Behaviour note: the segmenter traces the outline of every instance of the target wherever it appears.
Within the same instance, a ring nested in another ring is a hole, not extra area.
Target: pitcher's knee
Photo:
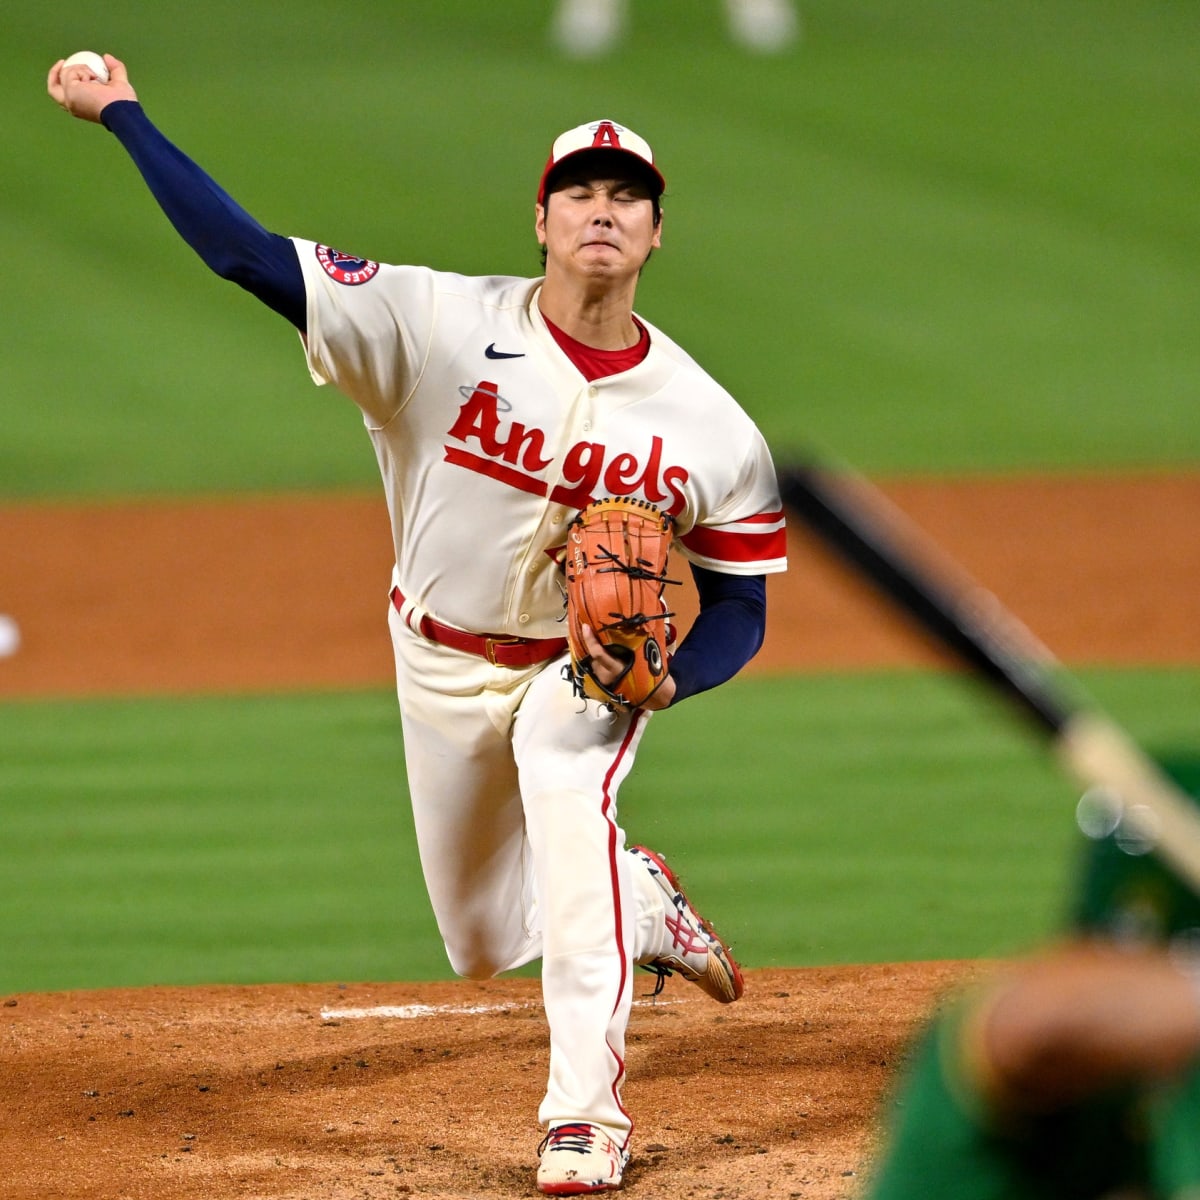
[[[523,966],[541,956],[541,938],[523,930],[520,935],[500,941],[495,937],[485,937],[471,941],[445,942],[446,955],[455,974],[465,979],[494,979],[500,974]]]
[[[448,939],[444,942],[451,967],[458,976],[474,980],[488,980],[530,959],[528,940],[523,938],[519,946],[498,943],[496,939],[485,936],[478,939],[460,940],[452,944]]]
[[[447,946],[447,952],[452,970],[460,977],[478,981],[492,979],[504,969],[489,956],[482,954],[466,954],[453,952]]]
[[[540,935],[533,929],[529,914],[519,906],[482,905],[487,911],[470,913],[462,906],[448,918],[439,918],[439,929],[450,965],[458,976],[475,980],[486,980],[530,961],[541,953]]]

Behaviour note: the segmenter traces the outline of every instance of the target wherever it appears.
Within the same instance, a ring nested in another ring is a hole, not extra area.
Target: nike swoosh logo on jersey
[[[496,349],[494,342],[485,349],[485,356],[489,359],[511,359],[525,356],[524,352],[513,353],[500,351]]]

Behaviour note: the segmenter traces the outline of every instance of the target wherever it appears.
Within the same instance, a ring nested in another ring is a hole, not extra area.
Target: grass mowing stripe
[[[664,248],[647,270],[638,304],[746,402],[779,452],[817,440],[872,473],[1194,465],[1200,349],[1192,331],[1200,240],[1194,205],[1200,165],[1181,129],[1200,98],[1188,6],[1152,0],[1088,4],[1062,0],[993,5],[923,0],[904,5],[811,0],[802,6],[805,35],[793,55],[754,59],[730,47],[717,6],[700,18],[692,0],[636,6],[633,35],[619,53],[596,64],[565,61],[546,46],[546,5],[366,1],[339,15],[338,38],[312,40],[323,8],[305,2],[284,29],[268,0],[218,4],[217,13],[125,0],[75,28],[79,40],[114,44],[127,58],[152,117],[262,222],[374,257],[466,271],[536,272],[531,193],[551,135],[562,125],[607,112],[651,136],[669,176]],[[253,300],[209,276],[171,231],[111,138],[57,114],[38,83],[64,35],[60,12],[28,5],[6,25],[9,71],[0,83],[13,162],[0,210],[22,251],[23,302],[9,314],[8,408],[0,460],[0,493],[11,496],[369,486],[376,469],[352,408],[310,388],[294,335]],[[402,64],[363,67],[366,44],[407,48]],[[198,105],[183,59],[211,62],[205,105]],[[62,320],[64,278],[79,293],[104,299]],[[90,184],[85,204],[61,182],[63,161]],[[300,78],[319,105],[286,104]],[[502,94],[501,119],[481,122],[479,112]]]
[[[5,843],[0,888],[0,991],[173,983],[450,977],[420,879],[406,797],[394,697],[389,691],[345,694],[0,705],[0,825]],[[899,672],[851,676],[743,679],[654,718],[620,805],[628,837],[660,847],[680,869],[700,908],[715,917],[748,967],[989,955],[1015,949],[1054,925],[1063,904],[1074,795],[1068,783],[1008,714],[958,676]],[[1185,746],[1199,680],[1196,671],[1090,672],[1101,700],[1147,744]]]
[[[2,882],[0,986],[12,989],[146,983],[385,976],[415,978],[445,974],[444,958],[424,897],[413,845],[393,695],[379,694],[246,699],[7,705],[0,716],[0,796],[7,860]]]

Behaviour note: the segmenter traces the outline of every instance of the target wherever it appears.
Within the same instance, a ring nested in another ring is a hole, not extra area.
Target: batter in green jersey
[[[1200,1200],[1200,899],[1165,866],[1114,798],[1092,793],[1080,801],[1079,824],[1088,837],[1066,934],[1061,942],[996,972],[992,978],[946,1003],[917,1040],[888,1103],[884,1146],[870,1173],[865,1200]]]

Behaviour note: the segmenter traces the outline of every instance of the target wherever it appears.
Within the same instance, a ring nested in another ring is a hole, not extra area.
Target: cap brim
[[[652,183],[656,198],[665,192],[665,180],[655,165],[633,151],[616,147],[603,147],[587,146],[565,153],[556,163],[552,157],[548,160],[539,184],[537,202],[544,205],[548,185],[554,176],[563,171],[573,163],[587,155],[603,155],[626,160],[634,167],[639,177],[643,178]]]

